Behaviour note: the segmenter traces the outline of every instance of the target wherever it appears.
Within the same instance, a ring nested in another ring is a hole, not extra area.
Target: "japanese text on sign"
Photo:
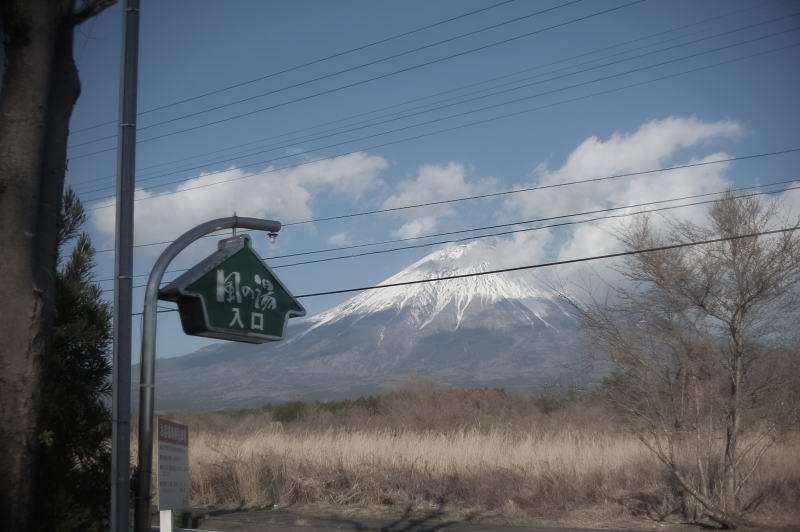
[[[253,275],[253,284],[242,283],[242,273],[235,271],[226,273],[223,269],[216,269],[216,302],[221,303],[234,303],[241,306],[231,306],[231,317],[228,327],[234,327],[264,331],[264,311],[277,309],[277,301],[274,294],[274,286],[268,279],[257,274]]]

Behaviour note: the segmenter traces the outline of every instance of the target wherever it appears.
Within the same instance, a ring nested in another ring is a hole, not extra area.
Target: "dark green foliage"
[[[329,401],[321,402],[316,400],[313,404],[321,410],[336,414],[344,413],[355,408],[361,408],[372,414],[377,414],[379,411],[379,398],[370,395],[366,397],[360,396],[354,400]]]
[[[282,403],[270,409],[274,420],[281,422],[290,422],[299,420],[304,417],[306,409],[306,403],[299,401],[294,401],[292,402]]]
[[[40,529],[54,531],[98,531],[106,529],[110,497],[109,478],[111,422],[108,401],[110,390],[110,375],[109,350],[112,332],[110,304],[102,300],[100,287],[93,283],[94,250],[86,233],[79,233],[81,225],[86,221],[86,215],[80,202],[71,190],[65,194],[59,233],[59,266],[56,285],[56,314],[52,337],[52,347],[44,381],[37,488]],[[64,256],[67,246],[75,243],[69,255]]]

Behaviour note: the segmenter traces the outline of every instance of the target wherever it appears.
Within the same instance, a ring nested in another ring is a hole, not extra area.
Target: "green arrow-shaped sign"
[[[281,340],[288,317],[305,316],[305,310],[302,306],[253,250],[249,236],[243,235],[220,241],[216,252],[182,275],[159,292],[159,299],[177,302],[184,332],[193,335],[253,343]]]

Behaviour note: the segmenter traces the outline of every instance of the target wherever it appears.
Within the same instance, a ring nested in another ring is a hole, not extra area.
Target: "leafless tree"
[[[41,379],[46,360],[52,319],[57,249],[57,227],[63,192],[69,119],[81,87],[72,54],[74,27],[113,4],[115,0],[84,0],[77,8],[75,0],[1,0],[0,5],[0,26],[4,56],[0,113],[0,270],[0,299],[4,306],[0,331],[0,440],[3,446],[0,461],[0,529],[8,531],[26,530],[31,526],[33,462]]]
[[[686,494],[709,519],[729,529],[745,524],[745,515],[761,503],[762,495],[748,488],[766,452],[781,433],[781,423],[791,418],[786,410],[792,406],[786,372],[797,355],[796,329],[800,322],[800,230],[759,237],[728,239],[736,236],[758,233],[778,226],[777,203],[765,204],[755,197],[737,198],[730,192],[710,209],[708,225],[672,221],[666,230],[659,231],[651,219],[641,218],[619,236],[629,250],[656,248],[679,243],[726,238],[718,243],[630,255],[621,272],[627,281],[604,298],[587,303],[567,298],[582,320],[594,349],[593,356],[610,364],[612,372],[606,384],[609,399],[630,422],[644,444],[665,465]]]

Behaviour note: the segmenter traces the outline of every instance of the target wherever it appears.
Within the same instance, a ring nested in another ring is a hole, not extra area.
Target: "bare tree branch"
[[[800,234],[788,233],[769,238],[753,238],[723,241],[708,246],[628,256],[625,269],[618,270],[629,283],[615,288],[609,298],[582,303],[577,297],[562,296],[582,322],[600,361],[610,364],[613,370],[604,387],[609,399],[632,423],[642,442],[675,477],[683,490],[700,504],[709,519],[730,528],[744,523],[743,514],[761,499],[757,496],[744,506],[741,499],[777,434],[780,423],[798,411],[789,392],[788,375],[776,366],[776,361],[788,360],[787,349],[797,349],[796,325],[800,320]],[[777,206],[754,198],[737,198],[730,193],[712,206],[707,227],[688,222],[669,222],[663,234],[652,220],[640,217],[618,236],[632,250],[691,240],[703,240],[758,232],[776,223]]]

